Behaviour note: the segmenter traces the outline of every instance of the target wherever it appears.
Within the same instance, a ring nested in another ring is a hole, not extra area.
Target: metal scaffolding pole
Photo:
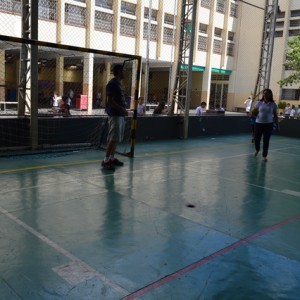
[[[260,59],[259,69],[257,79],[254,90],[254,95],[253,100],[259,96],[264,89],[269,87],[272,63],[273,52],[275,32],[276,24],[276,20],[278,8],[278,0],[266,0],[265,4],[264,23],[263,34],[262,39]]]
[[[170,114],[184,112],[190,108],[186,106],[189,106],[191,87],[192,71],[193,57],[194,43],[195,29],[195,25],[197,6],[197,0],[181,0],[181,16],[180,27],[179,48],[176,55],[174,59],[174,67],[176,67],[176,75],[174,71],[171,81],[172,93],[170,93],[169,106],[170,104],[169,112]],[[186,127],[185,131],[188,129]]]

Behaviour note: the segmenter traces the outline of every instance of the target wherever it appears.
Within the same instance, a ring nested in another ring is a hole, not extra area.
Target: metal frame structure
[[[172,90],[169,97],[170,114],[181,112],[185,112],[188,106],[190,95],[192,74],[193,52],[194,49],[195,23],[197,8],[197,0],[183,0],[181,4],[180,38],[178,54],[174,61],[174,68],[172,68],[176,70],[176,74],[177,75],[173,76],[171,84]]]
[[[271,71],[272,63],[273,52],[275,32],[276,24],[276,20],[278,8],[278,0],[266,0],[265,6],[264,21],[264,25],[262,39],[260,58],[259,69],[257,79],[254,90],[253,100],[255,100],[265,88],[269,88]]]

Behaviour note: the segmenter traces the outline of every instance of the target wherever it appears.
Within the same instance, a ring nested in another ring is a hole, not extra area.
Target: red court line
[[[143,295],[150,291],[159,287],[187,273],[201,266],[222,255],[255,239],[259,237],[277,229],[300,218],[300,214],[283,221],[256,233],[246,238],[240,240],[224,248],[220,249],[220,250],[193,263],[173,273],[168,275],[153,283],[124,297],[121,299],[127,300],[131,300]]]

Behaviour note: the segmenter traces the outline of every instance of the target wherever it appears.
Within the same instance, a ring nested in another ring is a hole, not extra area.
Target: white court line
[[[73,255],[69,252],[61,247],[57,244],[46,237],[31,227],[26,224],[16,217],[1,207],[0,208],[0,212],[29,232],[48,245],[54,249],[61,254],[68,258],[72,261],[71,263],[81,266],[81,270],[86,270],[95,277],[99,278],[102,282],[108,285],[120,293],[124,295],[126,295],[130,293],[122,287],[109,280],[107,277],[102,274],[98,272],[87,264]],[[85,275],[83,273],[82,276],[84,278]],[[76,274],[77,276],[78,278],[78,274]],[[79,276],[80,278],[80,273]]]

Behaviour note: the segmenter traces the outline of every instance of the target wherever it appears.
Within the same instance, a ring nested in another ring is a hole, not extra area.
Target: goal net
[[[59,149],[69,147],[89,147],[105,149],[107,134],[107,116],[105,111],[106,95],[106,85],[113,76],[112,69],[115,64],[123,64],[125,77],[122,83],[125,93],[127,109],[132,111],[131,116],[126,118],[126,126],[122,144],[118,148],[119,153],[133,156],[134,146],[134,133],[136,125],[136,111],[141,63],[141,57],[137,56],[45,42],[17,38],[0,35],[0,154],[7,151],[25,149]]]

